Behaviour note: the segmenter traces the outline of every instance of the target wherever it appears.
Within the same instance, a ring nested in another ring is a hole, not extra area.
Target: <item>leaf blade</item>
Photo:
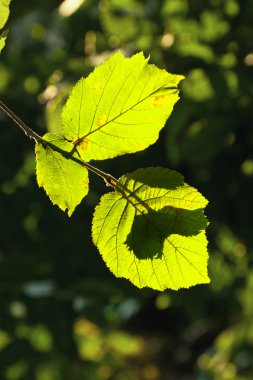
[[[86,168],[79,163],[72,159],[70,154],[73,148],[72,144],[65,140],[53,134],[47,133],[43,138],[43,142],[37,142],[35,148],[37,168],[37,179],[39,187],[43,187],[53,204],[57,205],[64,211],[68,210],[68,214],[70,217],[75,208],[88,193],[88,172]]]
[[[150,186],[153,182],[152,176],[156,173],[165,179],[165,171],[167,175],[166,180],[172,179],[172,186],[174,193],[178,187],[180,199],[180,187],[184,186],[184,197],[187,184],[182,185],[182,177],[173,171],[160,168],[149,168],[147,169],[140,169],[132,173],[128,173],[119,180],[119,192],[105,194],[95,210],[92,228],[93,241],[98,248],[107,266],[118,277],[123,277],[128,279],[135,285],[140,288],[147,286],[157,290],[186,288],[202,283],[208,283],[210,280],[207,273],[207,263],[208,259],[206,235],[204,231],[207,225],[207,221],[204,215],[202,206],[204,203],[203,196],[199,197],[199,209],[195,201],[194,209],[173,207],[169,198],[166,207],[164,202],[153,207],[140,205],[138,199],[140,195],[144,204],[145,198],[150,196],[150,190],[154,191],[167,190],[168,183],[164,182],[165,190]],[[146,186],[146,192],[138,193],[142,186]],[[188,192],[198,192],[194,189],[188,186]],[[143,185],[145,174],[148,184]],[[137,202],[132,201],[135,194]],[[126,192],[126,181],[128,192]]]
[[[11,0],[0,0],[0,29],[2,29],[6,23],[8,19],[10,12],[9,7]]]
[[[84,161],[105,159],[128,153],[133,153],[144,149],[155,142],[168,117],[172,111],[174,105],[179,98],[178,93],[178,84],[184,77],[173,75],[148,64],[142,53],[137,54],[130,58],[124,58],[122,54],[119,52],[114,54],[85,79],[81,79],[74,88],[62,112],[62,125],[67,140],[78,141],[77,148]]]
[[[8,30],[5,30],[1,33],[0,38],[0,54],[2,50],[4,48],[5,44],[8,34]]]
[[[11,0],[0,0],[0,29],[2,29],[6,23],[8,19],[10,12],[9,7]],[[5,45],[6,39],[8,34],[8,30],[4,30],[0,35],[0,54]]]

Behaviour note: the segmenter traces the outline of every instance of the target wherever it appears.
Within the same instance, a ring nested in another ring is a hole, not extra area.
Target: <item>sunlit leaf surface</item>
[[[10,11],[9,10],[10,0],[0,0],[0,29],[2,29],[6,23],[9,16]],[[1,51],[5,45],[5,41],[7,37],[7,31],[5,31],[0,34],[0,53]]]
[[[63,210],[67,209],[70,216],[76,206],[88,192],[88,177],[87,170],[76,162],[70,162],[75,157],[86,162],[90,160],[106,159],[127,153],[132,153],[144,149],[156,141],[160,130],[164,125],[172,110],[175,103],[179,98],[178,93],[178,84],[184,77],[171,74],[152,65],[148,65],[148,60],[140,53],[135,55],[131,58],[126,58],[118,51],[97,68],[85,79],[81,79],[73,89],[62,112],[62,137],[52,134],[47,135],[43,144],[39,143],[37,149],[38,166],[37,171],[39,185],[44,187],[51,200]],[[46,144],[50,141],[51,145]]]
[[[97,68],[85,79],[81,79],[73,89],[62,114],[62,127],[66,138],[71,141],[78,142],[77,148],[81,156],[85,161],[106,159],[125,154],[140,151],[146,148],[157,140],[159,132],[163,127],[172,110],[174,105],[179,98],[178,93],[178,84],[184,77],[171,74],[152,65],[148,65],[148,59],[145,59],[142,53],[137,54],[130,58],[125,58],[121,53],[117,52]]]
[[[202,209],[207,205],[206,199],[195,189],[185,184],[181,175],[177,172],[162,168],[149,168],[138,170],[132,173],[127,174],[120,179],[115,192],[104,195],[96,208],[93,221],[93,239],[107,265],[116,276],[126,278],[140,288],[145,287],[161,290],[168,288],[174,289],[185,288],[198,284],[210,282],[207,273],[207,242],[204,230],[208,224]]]
[[[73,148],[72,144],[63,139],[52,134],[46,134],[43,138],[46,143],[37,143],[36,146],[37,172],[37,178],[39,186],[44,188],[51,200],[53,204],[57,204],[63,211],[67,210],[69,216],[72,214],[76,206],[88,192],[88,172],[86,168],[79,163],[73,160],[72,157],[77,157],[71,153]]]
[[[11,0],[0,0],[0,29],[2,29],[6,23],[9,16],[10,10],[9,12],[9,7]]]

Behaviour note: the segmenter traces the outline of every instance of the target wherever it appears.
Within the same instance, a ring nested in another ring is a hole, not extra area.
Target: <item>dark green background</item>
[[[59,111],[71,87],[81,76],[85,76],[114,50],[120,49],[127,57],[142,49],[152,63],[173,73],[186,75],[186,79],[182,85],[181,98],[156,144],[143,152],[97,163],[99,167],[117,177],[136,168],[159,165],[181,171],[188,183],[198,188],[210,201],[207,212],[210,223],[208,230],[211,285],[197,286],[188,290],[158,292],[147,289],[139,290],[123,279],[117,279],[109,272],[92,242],[90,233],[92,214],[100,195],[108,190],[100,179],[91,174],[91,191],[70,219],[48,200],[44,192],[36,184],[33,145],[11,121],[0,115],[0,380],[6,380],[212,380],[249,380],[253,378],[253,271],[252,267],[253,243],[252,219],[253,173],[253,6],[251,0],[142,0],[86,0],[74,14],[64,17],[59,12],[60,1],[48,0],[13,0],[8,25],[9,37],[0,59],[0,98],[33,129],[42,135],[47,129],[57,132]]]

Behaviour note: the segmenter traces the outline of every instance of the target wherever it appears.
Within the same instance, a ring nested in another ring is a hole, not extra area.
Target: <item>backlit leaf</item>
[[[11,0],[0,0],[0,29],[2,29],[6,23],[9,16],[10,10],[9,12],[9,7]]]
[[[183,177],[177,172],[162,168],[148,168],[137,170],[122,177],[119,181],[115,192],[108,193],[102,197],[100,203],[95,210],[92,229],[93,239],[109,269],[118,277],[124,277],[140,288],[145,287],[161,290],[168,288],[174,289],[185,288],[198,284],[210,282],[207,273],[207,242],[204,230],[208,224],[202,209],[207,205],[206,199],[196,190],[183,182]]]
[[[118,51],[98,67],[85,79],[81,79],[74,88],[62,112],[62,127],[66,138],[70,141],[74,142],[81,156],[85,161],[106,159],[125,154],[140,151],[146,148],[157,140],[159,133],[172,111],[174,105],[179,98],[178,93],[178,84],[184,77],[171,74],[152,65],[148,65],[148,61],[141,52],[130,58],[126,58]]]
[[[6,23],[9,16],[10,10],[9,12],[9,7],[11,0],[0,0],[0,29],[2,29]],[[0,53],[3,48],[4,47],[7,36],[8,31],[3,31],[0,35]]]
[[[36,143],[37,179],[39,186],[44,188],[47,194],[50,198],[53,204],[57,204],[62,211],[68,210],[69,217],[73,212],[75,208],[81,201],[88,192],[88,172],[86,168],[78,162],[77,163],[78,158],[76,154],[72,154],[73,145],[62,138],[48,133],[43,138],[45,142],[43,143],[40,142]]]
[[[1,33],[0,38],[0,54],[5,45],[6,40],[8,33],[8,32],[6,29],[5,31]]]

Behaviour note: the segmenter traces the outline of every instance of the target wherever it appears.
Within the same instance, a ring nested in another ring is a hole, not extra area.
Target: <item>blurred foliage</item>
[[[91,193],[70,219],[58,209],[52,206],[43,192],[37,187],[34,174],[33,144],[1,114],[0,171],[0,378],[4,380],[108,380],[212,380],[249,380],[253,378],[253,280],[252,259],[253,255],[252,212],[253,156],[252,100],[253,90],[253,1],[225,0],[92,0],[66,1],[42,0],[12,1],[7,44],[0,58],[0,97],[31,127],[39,133],[59,130],[59,110],[71,87],[81,76],[85,76],[114,50],[120,49],[128,56],[142,49],[153,63],[171,72],[185,75],[187,79],[182,86],[182,97],[158,143],[143,153],[106,161],[99,166],[117,177],[136,168],[154,165],[175,168],[184,174],[187,182],[201,190],[210,201],[208,216],[211,221],[208,233],[209,240],[211,284],[184,291],[159,293],[145,289],[140,291],[124,280],[115,279],[108,271],[92,244],[90,234],[91,215],[98,198],[105,190],[103,182],[91,177]]]

